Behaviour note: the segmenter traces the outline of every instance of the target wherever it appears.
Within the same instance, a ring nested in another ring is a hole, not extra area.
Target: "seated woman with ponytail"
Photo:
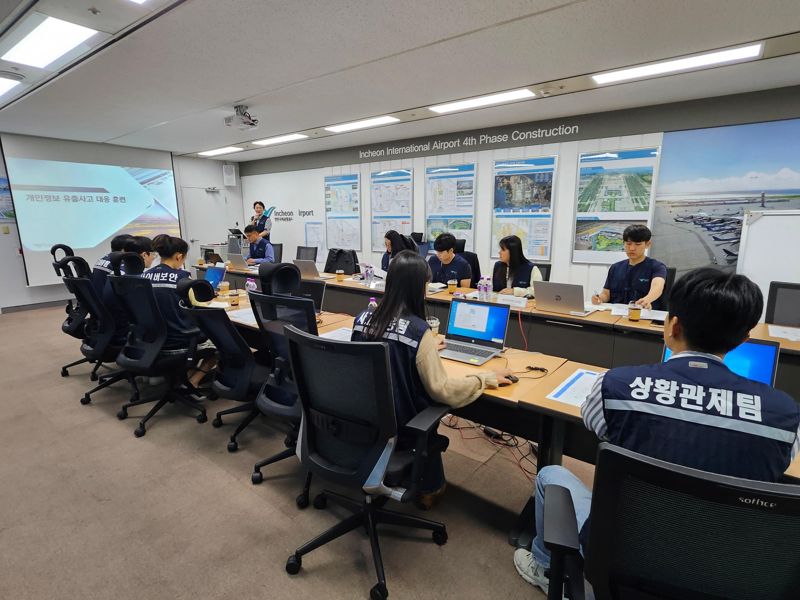
[[[390,263],[387,275],[385,293],[380,304],[373,312],[365,311],[356,317],[351,340],[356,341],[384,341],[388,343],[397,425],[401,426],[408,422],[417,414],[435,402],[456,408],[469,404],[478,398],[484,389],[497,387],[501,383],[510,383],[505,377],[512,373],[508,370],[489,370],[459,377],[448,377],[438,352],[440,346],[426,322],[425,309],[425,295],[430,276],[428,264],[417,252],[406,250],[396,255]],[[434,454],[428,460],[421,485],[423,506],[430,507],[446,489],[441,454]]]
[[[493,271],[493,291],[502,294],[511,294],[522,297],[534,297],[534,282],[543,280],[540,270],[524,256],[521,239],[515,235],[503,237],[499,242],[499,261],[495,263]]]

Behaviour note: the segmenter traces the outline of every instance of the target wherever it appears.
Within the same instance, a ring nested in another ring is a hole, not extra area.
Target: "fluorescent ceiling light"
[[[345,132],[384,125],[399,122],[400,119],[390,116],[382,116],[373,118],[336,125],[335,126],[325,127],[325,130],[335,133]]]
[[[4,78],[0,78],[0,97],[6,93],[19,84],[21,82],[10,79]]]
[[[535,94],[527,88],[523,88],[517,90],[482,96],[429,107],[429,110],[440,114],[464,110],[530,98],[535,97]]]
[[[647,65],[603,73],[592,76],[593,80],[599,85],[649,77],[671,73],[707,67],[756,58],[761,54],[763,43],[758,43],[749,46],[701,54],[689,57],[659,62]]]
[[[252,142],[253,144],[258,145],[266,145],[279,144],[308,138],[309,136],[303,134],[295,133],[269,138]]]
[[[198,155],[205,156],[214,156],[242,151],[244,148],[230,146],[232,147],[225,147],[206,151],[198,152]]]
[[[45,67],[93,36],[98,32],[92,29],[51,17],[48,17],[1,57],[4,60],[39,68]]]
[[[140,5],[147,1],[148,0],[130,0],[130,1]]]

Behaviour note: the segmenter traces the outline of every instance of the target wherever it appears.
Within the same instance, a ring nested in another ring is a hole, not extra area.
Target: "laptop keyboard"
[[[446,349],[461,353],[467,354],[479,357],[486,357],[490,356],[496,352],[495,350],[490,350],[478,348],[474,346],[460,344],[448,341],[446,344]]]

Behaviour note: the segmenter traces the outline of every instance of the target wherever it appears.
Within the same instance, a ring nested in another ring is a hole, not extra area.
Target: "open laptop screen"
[[[447,337],[474,343],[498,347],[502,347],[505,338],[510,310],[510,306],[491,303],[457,300],[453,300],[451,304],[447,329]]]
[[[210,283],[216,292],[221,281],[223,280],[226,270],[224,267],[208,267],[205,274],[204,279]]]
[[[773,386],[779,357],[779,344],[771,341],[757,340],[748,340],[727,354],[723,361],[731,371],[748,379],[760,382]],[[671,350],[665,346],[663,360],[666,361],[671,355]]]

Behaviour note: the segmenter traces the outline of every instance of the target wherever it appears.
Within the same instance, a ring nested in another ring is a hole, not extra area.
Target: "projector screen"
[[[163,233],[179,236],[180,232],[175,184],[170,155],[166,153],[95,144],[3,135],[2,142],[29,286],[52,284],[60,281],[53,271],[50,247],[57,243],[68,244],[92,266],[97,259],[110,251],[110,239],[121,233],[152,237]]]

